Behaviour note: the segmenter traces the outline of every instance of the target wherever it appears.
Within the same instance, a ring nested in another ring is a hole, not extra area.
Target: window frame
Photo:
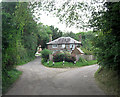
[[[53,44],[52,47],[53,48],[58,48],[58,45],[57,44]],[[56,45],[56,46],[55,47],[55,45]]]

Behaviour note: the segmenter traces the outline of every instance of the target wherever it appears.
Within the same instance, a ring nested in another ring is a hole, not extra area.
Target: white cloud
[[[40,17],[40,19],[36,21],[39,23],[41,22],[42,23],[45,25],[49,25],[49,26],[53,25],[53,26],[58,28],[62,31],[64,32],[68,32],[72,31],[74,33],[82,32],[83,31],[87,31],[82,29],[78,29],[74,26],[70,27],[66,27],[66,25],[67,24],[63,23],[60,22],[58,17],[56,17],[51,14],[47,12],[41,11],[36,10],[36,13],[33,14],[37,17],[41,16]],[[40,16],[40,14],[41,14],[41,15]]]
[[[46,13],[42,12],[41,14],[43,15],[40,16],[40,20],[37,22],[41,22],[45,25],[49,25],[49,26],[53,25],[53,26],[58,28],[62,31],[66,32],[69,31],[70,32],[71,31],[75,33],[77,33],[81,31],[79,30],[74,27],[69,27],[71,28],[66,27],[66,25],[59,22],[59,18],[57,17],[55,17],[49,14],[48,17]]]
[[[59,18],[52,15],[50,13],[38,10],[37,9],[35,14],[33,14],[37,17],[40,16],[40,19],[36,22],[41,22],[45,25],[50,25],[48,26],[53,25],[55,27],[56,27],[65,32],[69,31],[70,32],[71,31],[75,33],[82,32],[82,31],[86,31],[86,30],[81,29],[77,29],[75,26],[69,27],[71,28],[67,27],[66,26],[64,22],[63,24],[59,22]],[[57,3],[58,6],[57,7],[61,6],[59,5],[61,4],[63,4],[61,3],[67,0],[62,1],[64,0],[55,0],[59,3]],[[88,17],[87,19],[86,16],[83,15],[83,17],[84,21],[88,21]],[[92,0],[87,0],[88,4],[91,4],[89,3],[94,1]],[[73,2],[79,2],[80,0],[73,0]],[[86,12],[87,14],[91,16],[92,15],[88,12]],[[88,31],[91,30],[93,30],[88,28],[87,31]],[[81,15],[85,13],[83,12],[80,13]],[[85,2],[85,0],[81,0],[83,2]],[[96,9],[97,10],[98,10],[97,6]],[[95,5],[96,7],[96,4]],[[39,15],[40,14],[42,15]]]

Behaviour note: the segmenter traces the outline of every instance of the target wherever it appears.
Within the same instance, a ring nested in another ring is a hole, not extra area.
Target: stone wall
[[[96,60],[96,57],[92,55],[76,55],[76,60],[78,61],[80,57],[84,58],[86,60]]]

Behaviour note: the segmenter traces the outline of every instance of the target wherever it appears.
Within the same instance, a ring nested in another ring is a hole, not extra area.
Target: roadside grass
[[[23,73],[22,72],[15,69],[12,69],[13,70],[7,71],[8,72],[8,75],[6,75],[4,74],[4,76],[2,77],[2,94],[5,94],[8,90],[19,77]],[[8,76],[9,75],[9,76]]]
[[[14,67],[15,67],[19,65],[23,65],[28,63],[34,60],[36,57],[32,57],[25,60],[19,62],[21,63],[14,65]]]
[[[118,78],[118,72],[117,71],[109,70],[104,68],[100,69],[102,68],[98,69],[96,73],[95,72],[95,76],[96,82],[97,82],[99,87],[108,95],[118,95],[115,97],[120,97],[120,90],[119,92],[120,88],[119,89],[120,85],[120,80]]]
[[[81,62],[77,61],[79,62],[75,62],[77,63],[75,64],[71,62],[64,62],[64,64],[63,66],[63,62],[55,62],[54,66],[53,63],[52,61],[49,61],[49,65],[47,62],[42,62],[43,65],[48,67],[57,68],[63,68],[72,67],[70,68],[79,67],[86,66],[96,64],[97,62],[97,60],[90,60],[92,61]]]
[[[13,84],[20,76],[22,73],[23,72],[16,70],[18,69],[15,69],[17,66],[27,64],[29,62],[34,60],[35,58],[35,56],[34,56],[30,58],[26,58],[26,59],[21,61],[17,64],[13,66],[13,70],[10,66],[10,69],[9,67],[7,71],[6,68],[3,72],[2,70],[2,94],[5,94],[8,90]]]

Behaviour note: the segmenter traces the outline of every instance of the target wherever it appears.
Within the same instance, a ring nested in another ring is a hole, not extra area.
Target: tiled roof
[[[47,43],[48,44],[80,44],[82,43],[70,37],[61,37],[59,38]]]

